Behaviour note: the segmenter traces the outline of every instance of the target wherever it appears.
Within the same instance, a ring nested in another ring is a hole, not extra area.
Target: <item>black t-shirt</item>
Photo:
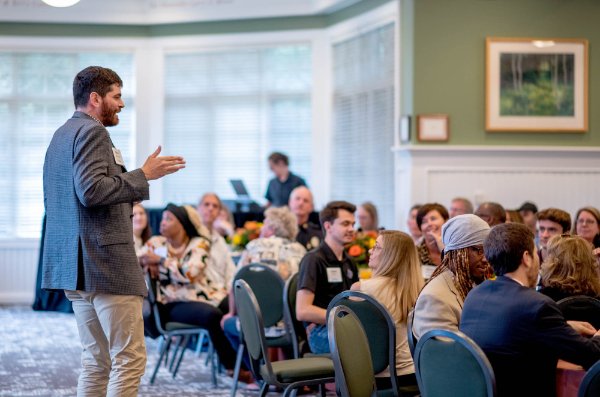
[[[309,221],[303,224],[299,225],[299,229],[296,241],[303,245],[308,251],[319,247],[323,239],[323,233],[320,226]]]
[[[266,192],[265,197],[274,207],[279,207],[288,205],[290,195],[293,189],[300,186],[306,186],[304,179],[290,172],[287,179],[283,182],[276,178],[271,179]]]
[[[306,254],[300,264],[298,290],[303,289],[309,290],[315,294],[313,304],[318,307],[326,309],[331,300],[338,294],[349,289],[354,282],[358,281],[358,272],[355,266],[345,251],[342,261],[339,261],[329,246],[324,241],[318,248]]]

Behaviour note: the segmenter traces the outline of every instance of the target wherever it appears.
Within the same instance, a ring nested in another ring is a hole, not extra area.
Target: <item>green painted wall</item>
[[[598,57],[595,53],[600,45],[600,0],[414,0],[414,114],[427,113],[447,113],[450,117],[450,144],[471,145],[541,145],[564,146],[600,146],[600,112],[594,110],[597,105],[595,100],[600,94],[600,79],[597,72],[598,64],[594,62]],[[585,133],[502,133],[485,131],[485,36],[508,37],[527,37],[586,38],[589,42],[589,102],[589,130]]]

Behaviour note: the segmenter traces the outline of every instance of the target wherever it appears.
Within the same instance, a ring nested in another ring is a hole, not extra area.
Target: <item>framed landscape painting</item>
[[[523,38],[501,38],[487,37],[486,42],[486,131],[497,131],[585,132],[588,128],[588,42],[584,39],[545,39]]]

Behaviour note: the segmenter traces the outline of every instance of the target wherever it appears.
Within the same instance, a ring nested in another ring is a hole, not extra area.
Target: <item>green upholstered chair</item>
[[[491,365],[481,348],[470,338],[460,331],[438,330],[430,330],[420,338],[415,348],[415,357],[414,362],[421,392],[423,397],[492,397],[496,396],[495,377]]]
[[[600,396],[600,361],[599,361],[589,368],[581,382],[578,392],[578,397],[595,397]]]
[[[328,307],[328,312],[339,305],[343,305],[351,309],[359,319],[366,333],[371,354],[372,366],[375,375],[389,368],[391,388],[386,390],[378,390],[377,394],[379,395],[387,393],[393,396],[414,396],[420,394],[417,385],[411,386],[398,386],[397,380],[396,363],[396,327],[394,321],[386,308],[374,298],[367,294],[357,291],[344,291],[333,298]]]
[[[234,285],[235,302],[245,344],[250,357],[251,369],[256,379],[261,385],[260,396],[265,397],[270,384],[284,389],[284,397],[288,397],[293,390],[306,385],[323,385],[334,381],[334,369],[332,359],[325,357],[312,357],[282,360],[271,362],[269,357],[262,312],[255,294],[246,281],[242,280],[237,280]]]
[[[284,302],[284,317],[291,334],[293,346],[294,358],[299,358],[310,352],[305,329],[301,321],[298,321],[296,315],[296,298],[299,275],[299,273],[294,273],[285,283],[283,298]]]
[[[154,319],[156,328],[162,339],[160,347],[159,359],[158,359],[150,379],[150,384],[153,384],[162,361],[168,368],[174,379],[176,375],[191,337],[196,336],[200,340],[206,339],[210,342],[210,338],[207,330],[196,325],[175,322],[163,321],[161,318],[157,300],[158,280],[152,278],[147,273],[145,277],[148,290],[148,298]],[[213,385],[217,386],[217,380],[216,373],[218,364],[215,359],[211,359],[211,372]],[[168,365],[168,358],[173,340],[176,340],[176,346],[172,353],[171,363]],[[212,357],[214,350],[211,343],[208,354]]]
[[[411,355],[414,360],[414,353],[417,340],[413,332],[414,312],[414,307],[409,313],[407,319],[407,337],[409,348]]]
[[[376,391],[375,380],[368,339],[361,322],[353,311],[344,305],[337,305],[328,311],[327,325],[329,345],[335,369],[336,385],[342,397],[369,397],[377,395]]]
[[[262,313],[264,325],[267,328],[276,326],[284,320],[284,282],[279,273],[271,268],[270,266],[258,263],[252,263],[240,268],[234,276],[233,283],[238,280],[242,280],[246,281],[254,293]],[[285,327],[283,333],[272,336],[267,336],[266,340],[268,347],[290,347],[292,350],[294,345],[294,339],[287,325],[287,321],[284,321]],[[240,335],[240,344],[238,348],[233,378],[233,383],[231,393],[231,397],[235,397],[238,384],[238,378],[244,354],[246,350],[242,335]]]

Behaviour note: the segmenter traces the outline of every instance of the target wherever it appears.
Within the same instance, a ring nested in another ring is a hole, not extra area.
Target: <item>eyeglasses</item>
[[[578,219],[577,222],[577,224],[582,225],[592,225],[598,223],[595,220],[591,219]]]

